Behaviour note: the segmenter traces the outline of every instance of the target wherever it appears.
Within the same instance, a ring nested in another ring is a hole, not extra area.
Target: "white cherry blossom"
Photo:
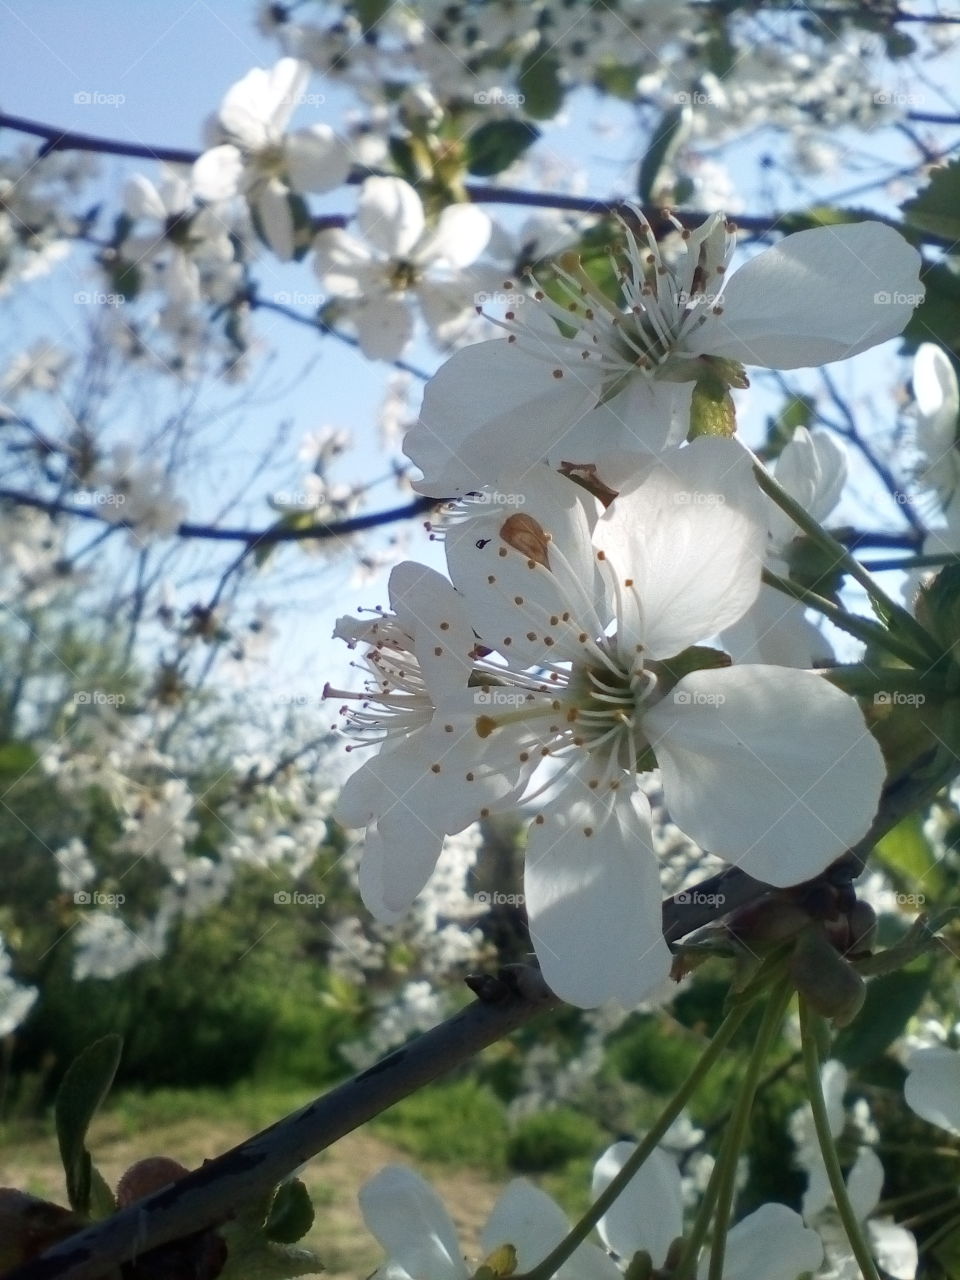
[[[451,204],[442,211],[434,228],[428,229],[423,205],[417,192],[406,182],[396,177],[369,177],[363,184],[358,203],[358,219],[363,241],[340,229],[322,230],[315,239],[315,268],[330,296],[354,324],[361,349],[369,359],[396,359],[414,334],[415,302],[437,343],[450,344],[474,316],[474,296],[479,284],[469,270],[485,248],[492,228],[487,214],[472,204]]]
[[[454,354],[427,385],[419,423],[407,434],[404,451],[425,474],[415,487],[437,496],[462,494],[490,482],[498,460],[508,448],[521,474],[537,460],[599,462],[606,451],[653,450],[684,440],[689,428],[694,385],[705,375],[739,387],[747,386],[742,364],[790,370],[845,359],[899,334],[922,295],[919,254],[894,230],[875,221],[819,228],[792,234],[725,278],[735,242],[733,226],[717,213],[694,231],[682,230],[682,255],[669,265],[638,211],[624,221],[626,266],[621,270],[622,307],[604,295],[574,258],[562,258],[557,268],[569,301],[556,303],[541,290],[503,321],[509,339],[474,344]]]
[[[295,253],[295,227],[289,199],[290,193],[325,192],[343,184],[350,171],[350,158],[346,147],[327,124],[316,124],[287,133],[287,123],[302,100],[312,71],[308,63],[292,58],[283,58],[270,69],[255,68],[229,89],[217,113],[218,131],[223,141],[203,152],[193,167],[193,190],[201,200],[215,202],[245,194],[266,240],[278,257],[288,261]]]

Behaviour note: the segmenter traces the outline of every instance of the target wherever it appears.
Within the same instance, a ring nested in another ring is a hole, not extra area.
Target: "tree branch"
[[[230,1220],[238,1210],[260,1198],[304,1163],[346,1134],[539,1015],[559,1007],[561,1002],[547,989],[537,970],[515,966],[468,981],[479,998],[459,1013],[355,1077],[157,1193],[68,1238],[35,1259],[6,1272],[2,1280],[95,1280],[135,1257],[141,1260],[147,1251]]]

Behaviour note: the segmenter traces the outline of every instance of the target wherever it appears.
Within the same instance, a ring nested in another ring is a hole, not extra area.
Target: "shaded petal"
[[[384,294],[360,303],[351,313],[357,332],[358,342],[363,353],[368,359],[396,360],[413,336],[414,316],[405,298],[394,294]]]
[[[862,1146],[859,1151],[856,1159],[846,1178],[846,1185],[851,1204],[858,1221],[863,1222],[873,1213],[879,1203],[885,1176],[882,1164],[875,1152],[870,1147]]]
[[[782,1204],[770,1203],[762,1206],[733,1227],[727,1237],[723,1275],[725,1280],[797,1280],[798,1276],[817,1271],[824,1257],[823,1244],[818,1233],[806,1227],[799,1215]],[[697,1272],[701,1280],[705,1280],[709,1269],[709,1254],[701,1262]]]
[[[883,1271],[895,1280],[914,1280],[919,1264],[919,1257],[916,1239],[910,1231],[898,1225],[891,1219],[872,1219],[866,1224],[872,1252]]]
[[[683,1199],[681,1175],[675,1159],[659,1148],[654,1150],[598,1224],[598,1231],[607,1246],[627,1262],[639,1249],[649,1252],[655,1269],[663,1266],[669,1246],[683,1232]],[[636,1149],[636,1143],[621,1141],[608,1148],[594,1168],[592,1186],[594,1200],[607,1187]]]
[[[820,430],[810,432],[801,427],[795,430],[792,440],[787,444],[776,461],[773,470],[776,480],[804,509],[811,518],[823,524],[839,500],[847,478],[847,460],[844,448],[830,433]],[[767,498],[771,538],[776,547],[781,547],[800,535],[799,527],[771,499]]]
[[[916,1050],[910,1057],[908,1064],[908,1074],[904,1087],[904,1094],[907,1105],[921,1118],[956,1135],[960,1135],[960,1052],[944,1047]]]
[[[662,934],[659,867],[652,845],[649,804],[641,794],[598,795],[583,778],[590,764],[564,778],[562,794],[545,808],[531,827],[525,858],[524,889],[532,939],[546,983],[563,999],[582,1008],[594,1007],[612,999],[631,1009],[666,980],[672,960]]]
[[[289,134],[284,141],[284,152],[287,173],[291,188],[298,192],[324,192],[343,184],[350,173],[350,158],[344,145],[328,125],[316,124]]]
[[[313,244],[314,253],[313,266],[327,291],[340,297],[361,297],[368,293],[376,281],[383,287],[384,277],[382,264],[374,260],[366,246],[343,229],[332,228],[318,233]]]
[[[471,265],[486,248],[491,232],[490,216],[474,204],[455,204],[445,207],[439,217],[434,231],[425,235],[415,254],[417,261],[424,263],[435,261],[441,261],[452,268],[461,269]]]
[[[423,232],[425,223],[422,203],[418,194],[408,183],[396,177],[371,177],[363,182],[358,202],[357,219],[363,235],[372,246],[386,257],[391,259],[407,257],[413,249]]]
[[[195,193],[199,199],[211,202],[228,199],[236,195],[242,186],[244,166],[241,151],[229,143],[203,151],[192,167],[192,183]]]
[[[788,886],[814,877],[865,833],[876,812],[885,771],[882,755],[856,701],[815,673],[775,667],[747,666],[688,674],[643,720],[661,768],[666,805],[674,821],[702,847],[739,865],[752,876],[773,886]]]
[[[424,473],[424,480],[413,483],[416,490],[441,497],[458,496],[493,482],[502,468],[504,457],[513,458],[518,487],[528,469],[561,449],[573,426],[598,403],[600,381],[590,368],[578,370],[578,376],[554,378],[554,370],[563,367],[564,353],[544,340],[544,351],[556,356],[556,361],[542,359],[506,340],[493,340],[464,347],[445,362],[426,386],[419,422],[405,435],[404,452]]]
[[[731,441],[701,438],[689,446],[662,452],[623,490],[598,522],[593,542],[606,556],[623,592],[618,639],[621,650],[640,644],[651,657],[669,657],[733,624],[750,606],[758,594],[766,534],[764,510],[746,451]]]
[[[756,600],[740,620],[722,632],[721,643],[737,664],[757,663],[800,668],[809,668],[833,659],[835,654],[827,638],[809,618],[803,604],[770,586],[762,585]]]
[[[359,1195],[360,1209],[367,1227],[385,1250],[390,1261],[399,1264],[415,1280],[467,1280],[468,1270],[462,1258],[456,1230],[442,1201],[433,1189],[411,1169],[395,1165],[384,1168],[361,1188]]]
[[[417,562],[405,561],[391,569],[388,588],[391,605],[401,624],[413,640],[423,677],[436,705],[442,704],[445,695],[454,690],[466,688],[475,664],[470,655],[477,645],[476,637],[470,624],[464,599],[444,576],[435,570]]]
[[[265,239],[277,257],[284,261],[292,260],[295,247],[293,218],[288,197],[288,190],[279,179],[272,179],[258,188],[250,195]]]
[[[924,294],[919,279],[920,255],[897,231],[879,222],[867,222],[799,231],[758,255],[730,277],[722,296],[722,315],[712,315],[684,344],[688,350],[770,368],[785,369],[814,366],[849,357],[900,334]]]
[[[129,179],[123,190],[123,203],[126,213],[133,218],[150,217],[163,222],[167,215],[167,210],[159,192],[152,182],[142,175],[136,174]]]
[[[517,1253],[517,1272],[527,1272],[545,1258],[568,1234],[570,1227],[565,1214],[547,1194],[523,1179],[516,1179],[509,1184],[497,1202],[480,1238],[483,1255],[487,1257],[504,1243],[513,1245]],[[596,1246],[586,1243],[578,1247],[556,1273],[561,1279],[568,1275],[579,1280],[620,1280],[620,1272],[612,1261]]]

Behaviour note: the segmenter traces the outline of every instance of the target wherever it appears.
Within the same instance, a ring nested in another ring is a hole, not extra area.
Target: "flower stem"
[[[878,617],[888,626],[893,622],[904,637],[908,637],[926,659],[936,659],[940,654],[931,636],[904,607],[889,597],[850,552],[805,511],[803,507],[788,494],[765,467],[758,460],[754,466],[754,473],[760,487],[800,528],[814,543],[831,556],[835,564],[864,588]]]
[[[802,1052],[808,1092],[818,1141],[838,1213],[864,1280],[879,1280],[879,1275],[848,1195],[835,1143],[830,1128],[822,1087],[815,1021],[816,1016],[801,993],[799,1000]]]
[[[652,1153],[668,1129],[725,1050],[745,1019],[751,1006],[744,1002],[728,1014],[698,1062],[666,1107],[654,1126],[646,1135],[615,1177],[563,1240],[538,1264],[525,1274],[514,1276],[511,1280],[548,1280],[585,1240],[598,1221],[609,1209]]]

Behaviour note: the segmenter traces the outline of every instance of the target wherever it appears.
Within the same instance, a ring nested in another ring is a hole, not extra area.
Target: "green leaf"
[[[845,1028],[837,1035],[832,1051],[833,1055],[850,1068],[859,1068],[877,1059],[902,1032],[908,1020],[916,1011],[927,992],[932,969],[926,964],[923,968],[901,970],[874,978],[868,983],[866,999],[860,1013],[851,1026]]]
[[[0,746],[0,779],[13,781],[30,772],[39,758],[36,752],[28,743],[16,741],[9,741]]]
[[[493,176],[503,171],[523,154],[540,136],[540,130],[534,125],[520,120],[496,120],[482,125],[467,138],[467,167],[470,173],[476,176]]]
[[[914,348],[922,342],[936,342],[960,355],[960,274],[951,263],[936,263],[921,272],[921,280],[926,289],[924,301],[915,309],[902,334],[909,347]]]
[[[560,111],[564,100],[564,90],[560,76],[560,63],[558,59],[544,50],[541,45],[527,55],[520,64],[517,76],[517,88],[523,96],[524,113],[535,119],[551,119]]]
[[[626,102],[632,102],[636,99],[638,74],[636,66],[607,61],[597,65],[594,70],[594,83],[598,89]]]
[[[262,1230],[269,1240],[284,1244],[294,1244],[310,1230],[314,1220],[314,1210],[306,1186],[297,1178],[279,1184]]]
[[[931,896],[939,897],[943,890],[943,878],[930,845],[923,832],[923,821],[918,813],[906,818],[879,840],[875,847],[875,855],[884,868],[894,877],[895,882],[908,890],[916,886],[929,888]]]
[[[960,238],[960,161],[954,159],[947,166],[934,170],[929,184],[914,198],[903,205],[902,212],[907,223],[922,230],[954,240]]]
[[[365,34],[373,29],[391,6],[391,0],[355,0],[352,8]]]
[[[112,1203],[107,1184],[95,1169],[86,1146],[86,1135],[90,1122],[110,1089],[121,1056],[122,1040],[118,1035],[110,1034],[92,1043],[71,1064],[64,1076],[55,1098],[55,1123],[70,1205],[78,1213],[90,1215],[95,1200],[102,1211],[104,1204],[104,1190]]]
[[[687,136],[688,130],[686,125],[687,115],[684,105],[678,105],[666,111],[654,130],[639,166],[637,193],[642,203],[649,204],[658,178],[663,170],[668,165]]]

